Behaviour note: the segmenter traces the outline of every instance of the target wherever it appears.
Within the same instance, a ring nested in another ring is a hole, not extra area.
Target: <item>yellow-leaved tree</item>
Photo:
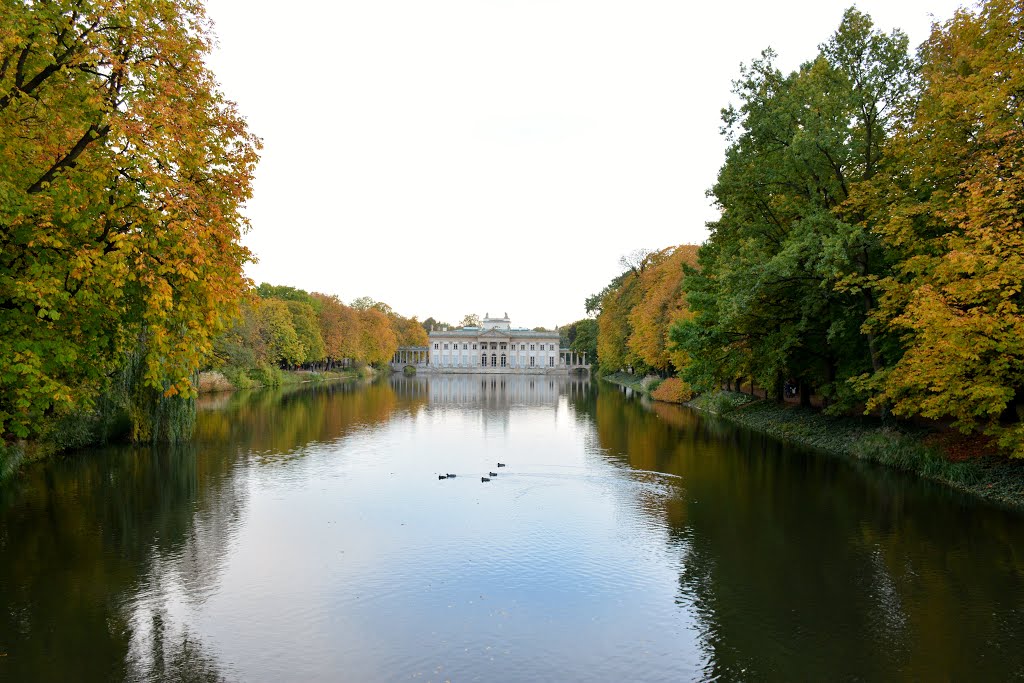
[[[935,27],[923,50],[921,97],[911,124],[894,142],[905,171],[897,175],[898,186],[885,209],[890,215],[880,230],[888,246],[902,256],[894,275],[882,282],[883,305],[876,322],[901,333],[906,352],[896,365],[872,379],[880,392],[871,405],[891,404],[894,414],[953,419],[964,432],[976,430],[992,435],[1016,457],[1024,457],[1024,309],[1024,44],[1024,9],[1019,0],[989,0],[975,13],[961,9],[949,22]]]
[[[192,378],[247,284],[241,268],[252,256],[239,240],[247,226],[239,208],[249,196],[259,143],[232,104],[223,97],[204,61],[213,44],[209,23],[198,0],[53,0],[51,2],[0,2],[0,433],[5,441],[34,435],[48,418],[65,411],[86,408],[119,376],[142,402],[193,394]],[[163,436],[143,427],[135,433],[143,438]]]

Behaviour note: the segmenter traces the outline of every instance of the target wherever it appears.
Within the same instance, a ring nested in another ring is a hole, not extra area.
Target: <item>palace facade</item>
[[[569,370],[586,367],[585,358],[567,349],[560,349],[560,334],[556,331],[537,331],[521,328],[513,328],[507,315],[500,318],[485,317],[480,326],[430,331],[428,347],[408,347],[399,349],[392,363],[396,370],[410,365],[420,370],[435,372],[520,373],[567,374]]]

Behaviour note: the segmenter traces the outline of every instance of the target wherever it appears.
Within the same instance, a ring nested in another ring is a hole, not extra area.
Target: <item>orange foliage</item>
[[[673,403],[683,403],[693,398],[693,391],[688,383],[676,377],[671,377],[666,379],[651,393],[651,397],[658,401]]]
[[[637,305],[630,311],[629,316],[632,332],[628,342],[630,350],[652,369],[660,371],[678,370],[686,363],[686,356],[683,352],[669,350],[668,332],[671,325],[689,314],[681,288],[684,264],[692,266],[696,264],[698,247],[694,245],[684,245],[666,249],[653,256],[650,264],[641,272],[639,286],[643,292]]]

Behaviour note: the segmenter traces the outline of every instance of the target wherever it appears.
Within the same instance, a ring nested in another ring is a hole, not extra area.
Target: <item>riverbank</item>
[[[52,421],[42,432],[42,436],[34,440],[0,444],[0,484],[16,476],[21,468],[31,463],[68,453],[105,444],[128,440],[131,427],[123,408],[115,407],[109,410],[95,409],[70,413]],[[288,371],[266,366],[253,369],[224,368],[225,372],[211,371],[200,373],[198,391],[202,396],[239,390],[287,387],[310,383],[321,383],[360,379],[371,379],[381,373],[369,365],[328,372]],[[185,417],[183,421],[185,434],[191,433],[193,417]]]
[[[684,404],[693,398],[694,394],[689,384],[676,377],[671,377],[663,379],[655,375],[641,376],[624,372],[619,372],[601,377],[603,380],[629,388],[654,400],[666,403]]]
[[[370,379],[380,372],[369,366],[363,366],[330,371],[284,370],[275,367],[263,366],[255,368],[245,369],[233,367],[226,367],[216,371],[208,371],[200,373],[197,391],[201,394],[248,389],[268,388],[315,382],[324,382],[357,379]]]
[[[797,406],[785,405],[739,393],[722,391],[699,396],[686,404],[696,409],[766,434],[786,442],[808,447],[836,456],[877,463],[929,479],[1009,507],[1024,509],[1024,461],[1009,460],[989,449],[984,439],[968,438],[953,432],[907,426],[893,427],[885,426],[876,418],[853,416],[831,416]]]
[[[919,476],[1012,508],[1024,510],[1024,461],[1011,460],[996,453],[984,439],[964,436],[954,432],[905,426],[895,427],[885,426],[876,418],[853,416],[829,416],[814,410],[757,398],[744,393],[721,391],[698,396],[683,404],[792,444],[813,448],[831,455],[876,463]],[[638,376],[621,372],[601,377],[606,381],[629,388],[650,398],[659,385],[655,378]]]

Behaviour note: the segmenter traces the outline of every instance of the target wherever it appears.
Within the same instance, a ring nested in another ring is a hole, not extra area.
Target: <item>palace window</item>
[[[506,358],[506,354],[502,353],[500,359],[500,366],[502,367],[506,367],[507,360]]]
[[[496,354],[492,354],[491,357],[491,367],[496,367],[497,365],[497,358]]]
[[[531,368],[535,366],[535,356],[530,356],[529,363]]]
[[[549,367],[554,367],[554,360],[555,360],[553,356],[549,356]]]
[[[532,351],[535,350],[535,344],[531,344],[530,346],[530,350]]]
[[[462,344],[462,349],[465,350],[467,350],[468,346],[467,342]]]
[[[484,367],[488,366],[487,365],[487,355],[485,354],[481,354],[481,365]]]
[[[511,350],[516,350],[516,344],[514,343],[512,344],[511,345]]]
[[[495,342],[490,342],[490,347],[492,350],[497,349],[497,343]]]
[[[443,345],[443,349],[447,350],[449,348],[449,344],[448,343],[444,343]]]
[[[472,349],[475,350],[477,350],[477,343],[473,343],[472,345]]]
[[[434,344],[434,348],[435,350],[439,349],[439,344],[437,343]]]
[[[500,344],[500,349],[502,350],[506,350],[507,346],[507,344],[503,342],[501,343]]]

